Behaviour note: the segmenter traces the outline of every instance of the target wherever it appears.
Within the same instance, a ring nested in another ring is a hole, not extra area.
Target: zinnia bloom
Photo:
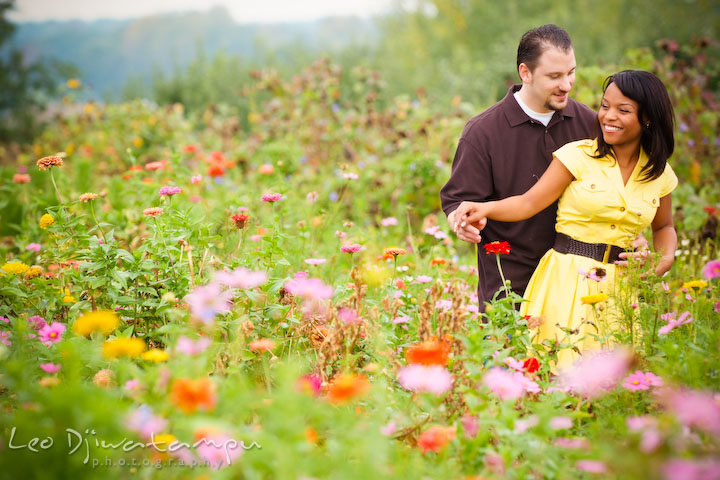
[[[56,155],[52,156],[48,156],[42,158],[37,161],[37,165],[40,170],[45,170],[54,166],[60,167],[64,164],[62,158]]]
[[[160,207],[150,207],[152,208],[147,208],[143,210],[144,217],[145,216],[150,216],[155,217],[162,214],[164,210]]]
[[[333,295],[333,291],[332,287],[323,283],[322,280],[315,278],[295,278],[285,282],[284,288],[288,292],[293,295],[301,297],[305,299],[330,299]]]
[[[261,339],[257,339],[250,342],[249,347],[250,351],[261,352],[270,352],[275,348],[275,343],[271,340],[267,338],[263,338]]]
[[[39,224],[41,229],[45,229],[49,226],[55,223],[55,221],[51,214],[44,214],[40,219]]]
[[[178,194],[182,192],[182,188],[175,186],[165,186],[160,189],[159,194],[161,196],[172,196]]]
[[[398,220],[394,217],[388,217],[381,220],[381,225],[385,227],[390,226],[394,226],[398,225]]]
[[[435,257],[437,258],[433,258],[430,263],[431,266],[440,265],[444,265],[446,264],[446,260],[445,259],[440,257]]]
[[[14,183],[21,184],[28,183],[32,180],[31,179],[30,175],[25,173],[17,173],[13,175],[12,183],[13,182]]]
[[[443,367],[447,365],[450,349],[450,345],[446,342],[433,338],[407,348],[406,353],[406,358],[409,363],[414,364],[419,364],[428,366],[433,365],[439,365]]]
[[[214,319],[216,315],[228,313],[232,310],[232,300],[234,295],[232,290],[222,290],[219,284],[215,283],[211,283],[204,286],[198,286],[189,294],[185,297],[185,301],[190,305],[192,315],[205,324],[210,324]]]
[[[25,247],[25,249],[30,251],[39,252],[41,249],[42,248],[40,244],[38,243],[31,243]]]
[[[212,343],[210,339],[206,337],[201,337],[196,342],[187,337],[181,336],[178,340],[176,346],[177,352],[187,355],[197,355],[205,351],[210,345]]]
[[[85,313],[76,319],[73,325],[73,331],[78,335],[87,337],[94,332],[99,332],[106,336],[113,332],[120,324],[120,320],[114,312],[106,310],[97,310],[99,311]]]
[[[603,293],[599,293],[597,294],[593,294],[581,297],[581,303],[586,304],[592,305],[597,303],[606,301],[609,298],[607,294]]]
[[[525,377],[519,372],[513,372],[500,368],[491,368],[483,377],[483,384],[487,386],[493,393],[503,400],[514,400],[523,396],[526,390],[524,381]]]
[[[399,247],[393,246],[389,247],[384,250],[384,256],[387,257],[396,257],[400,255],[403,255],[407,253],[407,250]]]
[[[506,241],[502,242],[496,241],[484,245],[484,248],[487,255],[492,253],[497,254],[509,254],[511,250],[510,244]]]
[[[142,360],[157,363],[165,362],[170,356],[163,350],[154,348],[142,353],[141,358]]]
[[[268,194],[264,194],[260,197],[263,202],[267,202],[272,203],[277,202],[283,199],[283,195],[279,193],[272,193]]]
[[[328,397],[330,401],[337,404],[347,402],[364,394],[369,387],[369,383],[366,377],[362,375],[350,374],[342,374],[337,377],[329,384],[328,391]]]
[[[52,363],[44,363],[39,365],[40,368],[47,373],[56,373],[61,369],[61,365],[56,364]]]
[[[249,218],[249,216],[245,214],[235,214],[231,216],[231,220],[234,224],[237,229],[243,229],[245,226]]]
[[[208,378],[191,379],[187,378],[180,378],[175,381],[171,388],[171,401],[179,408],[186,413],[191,414],[198,410],[211,411],[215,406],[217,402],[216,388],[214,383]]]
[[[93,379],[93,383],[97,386],[103,388],[108,388],[114,385],[114,381],[115,375],[113,371],[108,369],[101,369],[94,375]]]
[[[355,243],[355,244],[342,245],[341,247],[341,251],[345,253],[355,253],[360,251],[363,250],[363,246],[359,244]]]
[[[456,438],[456,427],[432,426],[419,436],[417,442],[418,448],[425,454],[429,452],[439,452],[451,441]]]
[[[29,266],[21,262],[12,261],[4,264],[0,267],[5,273],[10,274],[23,274],[31,268]]]
[[[447,369],[438,365],[427,366],[418,364],[412,364],[399,370],[397,375],[398,381],[405,389],[416,392],[426,392],[438,395],[445,393],[452,387],[453,377]]]
[[[261,174],[266,175],[270,175],[274,173],[274,166],[271,164],[263,164],[258,168],[258,172]]]
[[[311,265],[315,265],[315,266],[323,264],[327,262],[327,259],[323,258],[309,258],[304,260],[305,263]]]
[[[118,338],[103,342],[102,351],[104,357],[109,359],[113,358],[126,357],[134,358],[139,356],[146,350],[146,345],[144,341],[135,337],[128,338]]]
[[[97,198],[98,194],[90,192],[89,192],[82,194],[79,196],[79,200],[86,203],[93,200]]]

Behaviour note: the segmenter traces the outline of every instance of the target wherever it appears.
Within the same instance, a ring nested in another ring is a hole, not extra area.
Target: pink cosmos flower
[[[560,387],[568,388],[573,392],[588,398],[595,398],[615,387],[617,383],[626,373],[629,361],[629,355],[624,349],[612,350],[586,354],[568,369],[561,372],[559,378]]]
[[[1,316],[0,317],[0,322],[9,323],[10,323],[10,321],[7,317]]]
[[[203,178],[201,174],[196,174],[191,177],[191,183],[194,185],[201,183]]]
[[[552,417],[549,421],[549,425],[552,430],[556,430],[569,429],[573,427],[573,422],[571,418],[564,416],[558,416]]]
[[[512,369],[515,370],[522,372],[524,369],[524,363],[521,361],[516,360],[512,357],[507,357],[505,360],[505,364]]]
[[[240,267],[230,272],[224,271],[217,272],[214,278],[214,281],[220,284],[231,288],[244,289],[251,289],[266,283],[268,278],[267,273],[263,271],[253,271]]]
[[[596,270],[591,270],[588,272],[583,271],[585,270],[579,269],[578,271],[579,275],[580,275],[588,279],[597,282],[601,282],[607,277],[603,276],[598,276]]]
[[[314,265],[315,266],[325,264],[328,260],[324,258],[309,258],[304,260],[305,263],[310,265]]]
[[[24,248],[29,251],[39,252],[42,249],[41,244],[37,243],[31,243]]]
[[[663,475],[666,480],[716,480],[720,479],[720,460],[713,458],[698,459],[700,460],[678,459],[674,459],[667,462],[662,466]]]
[[[426,392],[438,395],[442,394],[449,390],[452,386],[453,378],[449,371],[440,365],[427,366],[419,364],[413,364],[398,370],[398,381],[405,389],[417,392]]]
[[[398,220],[394,217],[388,217],[381,220],[381,224],[383,227],[394,226],[398,225]]]
[[[9,339],[10,335],[10,333],[5,331],[0,331],[0,343],[1,343],[6,346],[11,346],[12,343]]]
[[[648,390],[652,386],[663,386],[663,382],[662,379],[651,372],[646,373],[638,370],[627,377],[621,386],[631,391]]]
[[[333,291],[332,287],[323,283],[320,279],[314,278],[309,278],[299,279],[297,278],[286,281],[284,287],[290,294],[307,299],[332,299]]]
[[[211,283],[204,286],[198,286],[189,294],[185,297],[185,301],[189,304],[192,315],[208,326],[214,319],[216,315],[230,312],[232,307],[233,292],[230,290],[222,290],[219,284],[215,283]]]
[[[178,194],[182,192],[182,188],[175,186],[165,186],[160,188],[159,195],[162,196],[172,196]]]
[[[38,332],[41,342],[47,346],[57,343],[61,340],[62,335],[66,329],[66,325],[59,322],[53,322],[52,324],[42,327]]]
[[[58,372],[61,368],[61,365],[52,363],[44,363],[39,365],[40,368],[47,373],[51,373],[50,374]]]
[[[38,316],[34,315],[27,318],[27,323],[29,328],[33,330],[38,331],[47,325],[47,324],[43,317]]]
[[[126,421],[126,426],[128,429],[137,433],[144,439],[148,439],[152,436],[155,436],[165,431],[168,424],[167,420],[153,414],[152,408],[147,405],[141,405],[130,414]]]
[[[720,278],[720,260],[709,260],[703,268],[702,272],[706,279],[711,280],[718,278]]]
[[[425,275],[420,275],[417,277],[416,278],[414,283],[420,283],[420,284],[424,283],[428,283],[433,281],[433,277]]]
[[[141,385],[137,379],[130,379],[132,380],[128,380],[125,384],[124,387],[127,391],[132,392],[138,391],[141,389]]]
[[[461,419],[461,425],[462,423],[464,433],[467,438],[475,438],[479,430],[479,422],[477,417],[472,415],[464,415]]]
[[[389,436],[393,435],[397,430],[396,422],[392,421],[380,428],[380,432],[382,435]]]
[[[295,279],[303,279],[308,278],[308,272],[304,271],[299,271],[295,273],[293,277]]]
[[[314,191],[311,192],[310,192],[306,195],[306,199],[308,203],[312,204],[316,202],[318,198],[318,193]]]
[[[666,388],[659,391],[658,398],[661,404],[675,415],[680,422],[686,426],[699,429],[711,433],[720,439],[720,406],[713,393],[693,390],[683,390]]]
[[[442,299],[437,301],[435,305],[435,309],[446,311],[450,310],[452,307],[452,301],[450,300]]]
[[[680,315],[679,319],[675,320],[675,312],[670,312],[661,315],[661,318],[669,323],[661,327],[658,331],[658,335],[664,335],[668,333],[674,329],[693,321],[693,317],[690,316],[690,312],[686,311]]]
[[[663,289],[666,293],[669,293],[670,289],[669,285],[668,283],[663,281],[662,283],[661,281],[661,285]]]
[[[267,202],[272,203],[277,202],[283,199],[283,195],[279,193],[272,193],[268,194],[264,194],[260,197],[263,202]]]
[[[252,242],[258,242],[262,240],[262,235],[256,234],[249,237]]]
[[[518,433],[524,433],[533,427],[537,426],[539,423],[539,417],[533,414],[525,418],[516,420],[515,422],[514,431]]]
[[[218,469],[226,467],[230,465],[244,453],[244,450],[239,442],[222,432],[211,432],[203,431],[202,434],[196,433],[195,438],[196,450],[202,462],[207,462],[211,469]]]
[[[198,340],[194,341],[184,335],[178,338],[176,346],[176,350],[180,353],[187,355],[196,355],[200,354],[206,350],[211,344],[211,340],[206,337],[200,337]]]
[[[343,178],[350,180],[355,180],[359,178],[359,176],[355,173],[349,172],[343,174]]]
[[[347,325],[354,325],[361,324],[362,320],[358,316],[356,311],[352,309],[345,308],[341,308],[338,312],[338,319],[342,322]]]
[[[341,251],[345,253],[355,253],[360,251],[363,250],[363,246],[359,244],[355,243],[355,244],[342,245],[341,247]]]
[[[393,319],[392,322],[394,324],[404,324],[409,322],[409,317],[405,316],[401,316]]]
[[[591,460],[578,460],[575,464],[577,469],[585,472],[599,474],[605,474],[608,470],[606,465],[604,462]]]
[[[553,445],[562,448],[576,450],[585,449],[589,449],[591,446],[587,439],[583,438],[576,438],[558,437],[553,441]]]
[[[510,371],[496,367],[489,370],[483,377],[482,382],[495,394],[502,400],[514,400],[522,397],[525,393],[525,387],[524,382]],[[520,377],[524,377],[521,373]]]

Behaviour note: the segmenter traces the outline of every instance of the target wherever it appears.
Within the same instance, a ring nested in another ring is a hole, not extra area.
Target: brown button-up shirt
[[[550,164],[553,152],[568,142],[595,137],[598,131],[596,114],[586,106],[571,99],[563,110],[555,112],[547,127],[526,115],[512,95],[521,88],[515,84],[509,90],[505,98],[469,121],[460,138],[453,163],[451,176],[440,192],[443,211],[449,215],[463,201],[490,201],[524,193],[536,183]],[[509,241],[512,253],[501,256],[502,268],[514,291],[522,295],[541,257],[552,247],[555,237],[556,202],[530,219],[512,223],[489,220],[482,234],[482,241],[478,248],[478,262],[479,278],[478,293],[481,310],[485,310],[482,301],[490,301],[502,285],[494,254],[486,256],[483,245],[495,241]]]

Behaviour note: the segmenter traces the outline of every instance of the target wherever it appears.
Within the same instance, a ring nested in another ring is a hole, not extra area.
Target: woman
[[[652,229],[654,249],[661,255],[654,266],[657,276],[666,273],[672,266],[677,240],[672,218],[671,193],[677,185],[677,178],[667,161],[674,149],[674,114],[666,88],[655,75],[643,71],[627,70],[608,77],[605,82],[598,118],[602,133],[597,139],[572,142],[555,151],[551,165],[537,183],[525,194],[485,203],[465,202],[458,208],[457,218],[471,225],[486,218],[508,222],[524,220],[543,210],[559,198],[556,226],[557,238],[554,246],[541,260],[528,285],[521,313],[543,319],[536,342],[546,339],[568,340],[581,351],[599,348],[598,337],[608,334],[612,327],[604,329],[594,306],[587,303],[589,295],[599,293],[612,294],[618,254],[627,250],[633,239],[649,225]],[[570,348],[558,352],[558,367],[567,365],[578,357]]]

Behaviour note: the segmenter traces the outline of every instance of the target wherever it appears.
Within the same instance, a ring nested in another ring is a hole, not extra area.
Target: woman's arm
[[[562,195],[565,189],[572,181],[574,177],[570,172],[557,158],[553,158],[551,164],[536,184],[524,194],[510,197],[500,200],[480,203],[476,202],[463,202],[458,208],[454,216],[454,220],[471,224],[487,218],[498,221],[511,222],[528,219],[549,206]]]
[[[659,276],[670,270],[674,260],[677,243],[677,235],[674,226],[672,211],[671,193],[659,199],[660,204],[652,223],[653,244],[656,252],[660,253],[660,257],[658,263],[655,268],[656,274]]]

